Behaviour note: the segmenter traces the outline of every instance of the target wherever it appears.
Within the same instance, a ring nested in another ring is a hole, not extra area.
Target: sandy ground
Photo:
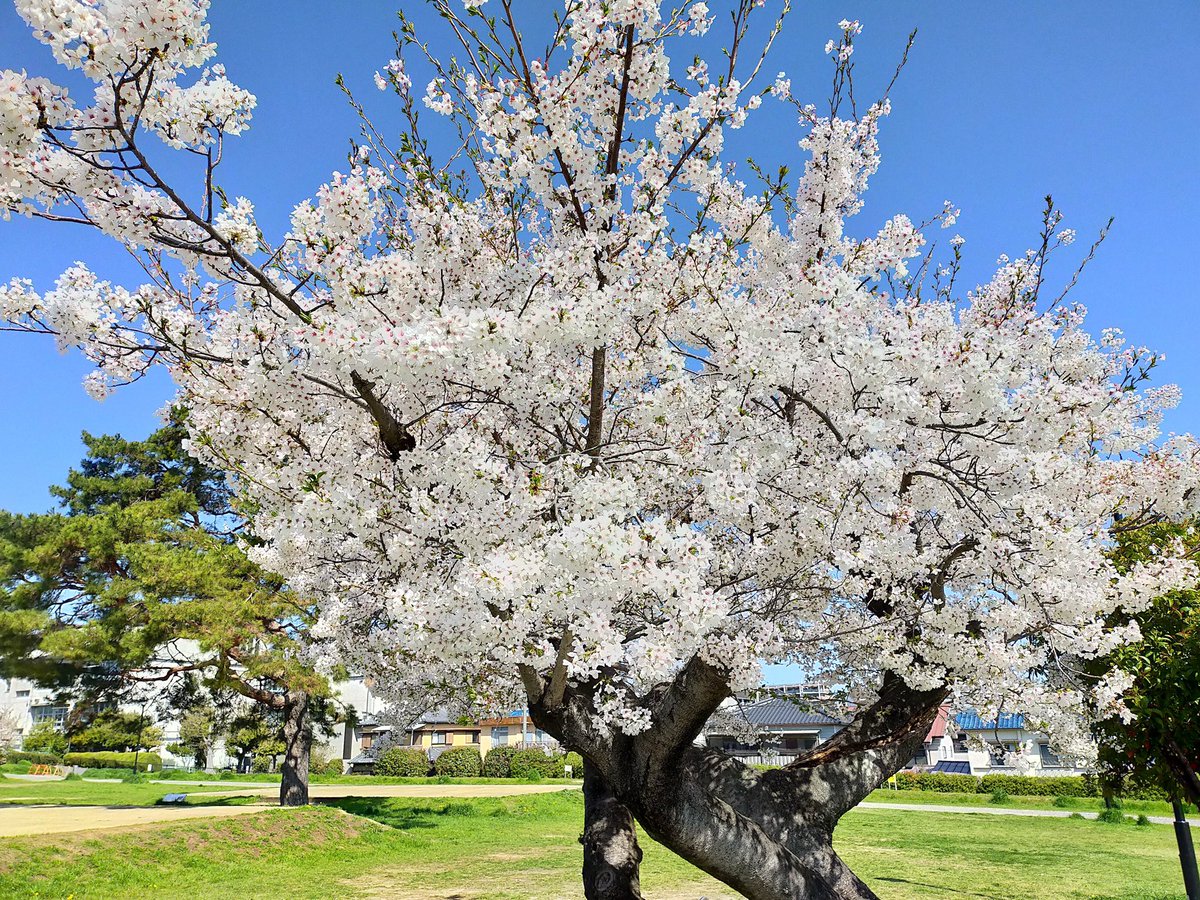
[[[46,806],[0,805],[0,837],[85,831],[208,817],[223,817],[260,812],[274,804],[265,801],[261,804],[233,806],[159,807]],[[352,796],[373,797],[457,798],[490,797],[540,793],[576,789],[569,785],[432,785],[312,785],[309,795],[314,799],[327,799]],[[278,785],[224,792],[202,792],[196,797],[231,796],[249,796],[276,797]]]
[[[149,823],[167,822],[188,819],[234,816],[263,811],[263,807],[258,805],[223,807],[177,807],[120,808],[71,806],[12,806],[0,807],[0,837],[35,835],[114,828],[122,828]]]

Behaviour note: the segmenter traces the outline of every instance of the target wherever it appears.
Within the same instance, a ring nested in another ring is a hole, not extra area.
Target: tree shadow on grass
[[[417,828],[435,828],[444,824],[446,817],[474,817],[490,815],[475,804],[466,802],[448,802],[417,805],[406,803],[397,805],[392,798],[351,798],[324,799],[321,804],[338,808],[350,814],[368,818],[393,828],[405,830]]]
[[[940,884],[935,884],[894,877],[877,877],[870,880],[881,882],[910,885],[917,887],[930,888],[945,893],[960,896],[983,898],[987,900],[995,900],[994,895],[960,890]]]

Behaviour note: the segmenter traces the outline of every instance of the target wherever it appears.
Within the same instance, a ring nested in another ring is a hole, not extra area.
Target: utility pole
[[[135,775],[138,773],[138,763],[145,722],[145,710],[150,698],[144,698],[139,717],[139,729],[138,736],[135,748],[135,756],[133,768]]]
[[[1197,869],[1197,860],[1189,823],[1186,819],[1182,803],[1175,799],[1172,803],[1175,818],[1174,827],[1178,845],[1186,892],[1188,900],[1200,900],[1200,876]]]

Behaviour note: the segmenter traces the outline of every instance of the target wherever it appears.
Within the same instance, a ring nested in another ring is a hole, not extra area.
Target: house
[[[822,708],[823,704],[806,699],[803,692],[793,691],[787,695],[741,702],[711,720],[703,735],[705,744],[749,763],[781,765],[826,741],[844,727],[848,720],[841,715]]]
[[[446,750],[455,747],[474,747],[483,757],[496,746],[511,746],[521,749],[540,749],[548,753],[559,749],[558,741],[530,722],[526,709],[514,710],[503,716],[473,720],[451,716],[444,707],[422,715],[417,721],[406,727],[382,724],[373,718],[359,723],[354,730],[358,741],[358,752],[342,757],[348,761],[350,773],[371,772],[380,746],[416,747],[424,750],[432,761]]]
[[[996,774],[1069,775],[1082,774],[1085,770],[1059,758],[1053,751],[1047,736],[1030,728],[1022,714],[1005,712],[994,719],[984,720],[974,709],[950,715],[944,707],[939,713],[925,743],[924,760],[914,759],[917,768],[929,767],[932,771],[976,775]]]

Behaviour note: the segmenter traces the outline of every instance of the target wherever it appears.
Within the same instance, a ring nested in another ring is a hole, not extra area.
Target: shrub
[[[431,768],[429,760],[424,751],[418,748],[391,747],[383,752],[375,762],[374,771],[375,775],[390,777],[422,777],[429,774]]]
[[[269,756],[261,755],[256,755],[253,760],[251,766],[251,772],[255,774],[269,774],[272,770],[272,760]]]
[[[1062,794],[1061,793],[1060,795],[1056,796],[1053,805],[1060,808],[1070,808],[1076,805],[1076,798]]]
[[[578,752],[571,751],[566,754],[564,761],[565,766],[571,767],[573,778],[582,778],[583,774],[583,758]]]
[[[992,791],[990,802],[996,804],[1001,804],[1009,802],[1009,794],[1002,788],[998,788]]]
[[[65,765],[76,766],[86,769],[134,769],[136,757],[136,767],[139,772],[153,771],[157,773],[162,770],[162,760],[158,754],[149,752],[132,752],[99,751],[88,753],[69,753],[65,755]]]
[[[440,776],[459,778],[479,777],[482,773],[482,759],[478,749],[474,747],[455,747],[444,751],[436,759],[434,765],[435,772]]]
[[[1105,809],[1097,816],[1097,821],[1107,824],[1126,824],[1127,818],[1118,806],[1114,806]]]
[[[1148,817],[1143,814],[1138,814],[1135,824],[1138,826],[1148,826],[1152,824]]]
[[[562,778],[565,773],[565,754],[549,754],[537,749],[518,750],[513,756],[510,763],[511,773],[513,778],[530,779],[535,771],[539,778]]]
[[[37,765],[59,765],[63,764],[63,757],[53,753],[25,751],[8,751],[8,763],[23,763]]]
[[[1051,776],[1005,775],[994,774],[983,776],[980,780],[980,792],[989,793],[999,789],[1016,796],[1069,796],[1073,797],[1096,796],[1092,792],[1093,788],[1082,776]]]
[[[344,768],[343,760],[339,758],[333,758],[326,761],[320,768],[318,774],[334,776],[339,776],[343,774]]]
[[[135,774],[132,768],[86,768],[82,774],[83,777],[88,778],[121,779],[131,776]]]
[[[1085,817],[1079,812],[1073,812],[1068,818],[1073,819],[1083,820]]]
[[[514,746],[501,745],[492,748],[487,754],[483,761],[482,774],[487,777],[496,778],[507,778],[512,776],[511,765],[512,757],[518,752]]]
[[[978,793],[980,779],[972,775],[924,772],[900,773],[896,776],[897,787],[902,790],[915,790],[948,793]]]

